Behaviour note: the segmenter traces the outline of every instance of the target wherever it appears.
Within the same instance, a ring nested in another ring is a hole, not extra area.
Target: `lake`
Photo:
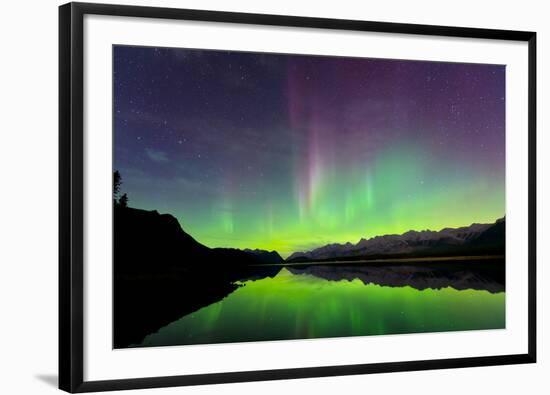
[[[253,268],[240,279],[231,281],[234,290],[217,301],[197,309],[147,335],[141,343],[130,345],[135,347],[278,340],[451,331],[497,329],[505,327],[504,260],[486,262],[475,261],[443,263],[422,262],[399,264],[304,264]],[[189,303],[183,298],[172,303]],[[208,282],[207,278],[199,281]]]

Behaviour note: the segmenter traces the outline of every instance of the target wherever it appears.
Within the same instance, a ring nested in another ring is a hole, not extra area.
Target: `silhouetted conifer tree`
[[[120,189],[120,187],[122,183],[121,176],[118,170],[115,170],[113,176],[113,195],[115,200],[117,199]]]
[[[127,207],[128,205],[128,197],[126,193],[125,193],[120,197],[118,202],[121,207]]]

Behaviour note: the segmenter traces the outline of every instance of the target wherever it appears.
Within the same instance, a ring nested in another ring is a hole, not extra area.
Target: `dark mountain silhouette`
[[[261,263],[254,255],[237,249],[218,248],[212,249],[205,246],[196,241],[192,236],[183,231],[177,219],[170,214],[160,214],[156,211],[147,211],[138,209],[115,206],[114,215],[115,273],[125,274],[138,273],[160,273],[165,274],[175,271],[181,271],[193,267],[198,267],[206,265],[227,266],[243,266]]]
[[[284,259],[275,251],[269,251],[258,249],[250,250],[252,249],[244,249],[243,251],[247,253],[251,254],[257,259],[261,261],[262,263],[271,264],[283,263]]]
[[[505,251],[505,230],[506,226],[505,221],[505,217],[496,221],[497,222],[483,232],[478,237],[471,241],[471,246],[482,246],[496,250]]]
[[[294,253],[287,258],[287,262],[300,262],[345,260],[358,260],[380,258],[450,256],[459,256],[488,255],[492,254],[503,255],[505,251],[505,218],[497,220],[494,224],[473,224],[467,227],[455,228],[447,228],[437,231],[426,230],[420,231],[409,231],[400,235],[394,234],[374,237],[369,239],[362,239],[356,244],[349,243],[341,244],[329,244],[311,251]]]
[[[233,283],[251,275],[251,267],[263,263],[253,254],[235,249],[227,249],[221,248],[211,249],[201,244],[182,230],[176,218],[171,215],[125,207],[115,203],[114,210],[114,328],[113,344],[115,348],[126,347],[140,343],[146,335],[173,321],[198,309],[221,300],[239,287]],[[253,273],[258,278],[275,275],[279,268],[267,267]]]

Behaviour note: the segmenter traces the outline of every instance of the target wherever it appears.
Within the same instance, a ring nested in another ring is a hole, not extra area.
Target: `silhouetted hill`
[[[275,264],[284,262],[284,259],[275,251],[269,251],[258,249],[250,250],[252,249],[245,249],[243,251],[252,255],[263,263],[270,264]]]
[[[504,252],[505,248],[505,232],[506,228],[505,217],[496,221],[497,222],[481,234],[476,239],[472,240],[470,244],[473,246],[482,246],[496,250],[500,250]]]
[[[183,230],[176,218],[168,214],[160,214],[156,211],[147,211],[138,209],[115,206],[114,213],[114,242],[115,274],[140,274],[151,273],[168,274],[206,265],[219,267],[224,266],[241,266],[262,263],[261,259],[252,254],[236,249],[219,248],[211,249],[201,244]]]
[[[172,270],[188,264],[195,264],[198,258],[209,253],[209,249],[198,242],[182,230],[176,218],[167,214],[162,215],[155,211],[149,211],[115,206],[114,213],[114,268],[116,274],[150,273],[154,272],[165,273],[167,269]]]
[[[251,254],[240,250],[219,248],[211,249],[201,244],[183,230],[175,217],[153,211],[148,211],[114,205],[114,324],[113,347],[120,348],[140,343],[146,335],[156,331],[161,327],[183,316],[222,299],[239,287],[233,282],[249,276],[251,266],[263,262]],[[273,276],[275,269],[265,268],[259,276]]]
[[[293,253],[287,258],[286,262],[301,262],[345,260],[343,261],[381,258],[446,256],[504,254],[505,250],[505,218],[497,220],[494,224],[473,224],[467,227],[455,228],[446,228],[439,231],[424,230],[420,231],[409,231],[400,235],[394,234],[374,237],[369,239],[362,239],[356,244],[349,243],[341,244],[329,244],[311,251]]]

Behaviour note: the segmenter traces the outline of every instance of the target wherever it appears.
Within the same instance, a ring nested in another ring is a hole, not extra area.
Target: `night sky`
[[[336,242],[356,242],[361,239],[383,234],[492,222],[505,215],[505,66],[491,65],[196,50],[114,46],[114,166],[123,176],[122,192],[128,192],[130,206],[175,215],[184,230],[209,247],[259,248],[278,251],[282,256]]]

